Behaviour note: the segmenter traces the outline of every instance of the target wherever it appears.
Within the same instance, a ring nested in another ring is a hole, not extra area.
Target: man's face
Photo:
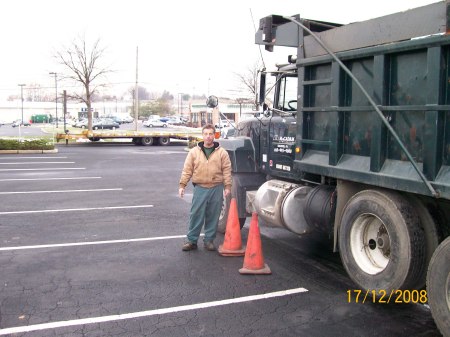
[[[213,146],[214,138],[215,134],[213,129],[204,129],[202,133],[204,144],[205,147],[211,147]]]

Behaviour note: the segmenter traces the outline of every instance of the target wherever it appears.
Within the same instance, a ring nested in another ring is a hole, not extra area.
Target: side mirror
[[[209,96],[206,102],[207,107],[212,108],[214,108],[218,106],[218,98],[216,96],[212,95],[210,96]]]
[[[260,79],[259,98],[259,105],[263,105],[263,104],[265,101],[266,80],[266,74],[263,70],[260,74]]]

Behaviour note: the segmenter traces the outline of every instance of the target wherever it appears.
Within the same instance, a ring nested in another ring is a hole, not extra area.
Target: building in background
[[[202,101],[191,101],[189,104],[188,118],[190,126],[196,127],[200,127],[208,123],[215,125],[219,123],[220,120],[226,120],[233,121],[236,123],[248,116],[253,116],[256,112],[254,104],[244,103],[237,103],[236,100],[228,100],[223,98],[219,100],[219,106],[213,109],[207,107],[206,102]]]

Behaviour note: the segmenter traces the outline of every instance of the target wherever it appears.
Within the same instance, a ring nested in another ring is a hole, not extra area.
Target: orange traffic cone
[[[253,213],[248,236],[247,247],[244,259],[243,268],[239,269],[240,274],[271,274],[271,271],[268,265],[264,263],[259,227],[257,213]]]
[[[235,198],[231,198],[230,207],[228,216],[227,221],[226,230],[223,244],[219,246],[218,251],[220,255],[225,256],[244,256],[245,252],[245,247],[242,246],[241,232],[237,210],[237,203]]]

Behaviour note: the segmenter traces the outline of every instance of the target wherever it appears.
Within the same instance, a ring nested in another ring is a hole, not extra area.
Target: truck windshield
[[[295,75],[284,75],[279,81],[279,85],[277,109],[284,111],[297,111],[297,87],[298,81]]]

